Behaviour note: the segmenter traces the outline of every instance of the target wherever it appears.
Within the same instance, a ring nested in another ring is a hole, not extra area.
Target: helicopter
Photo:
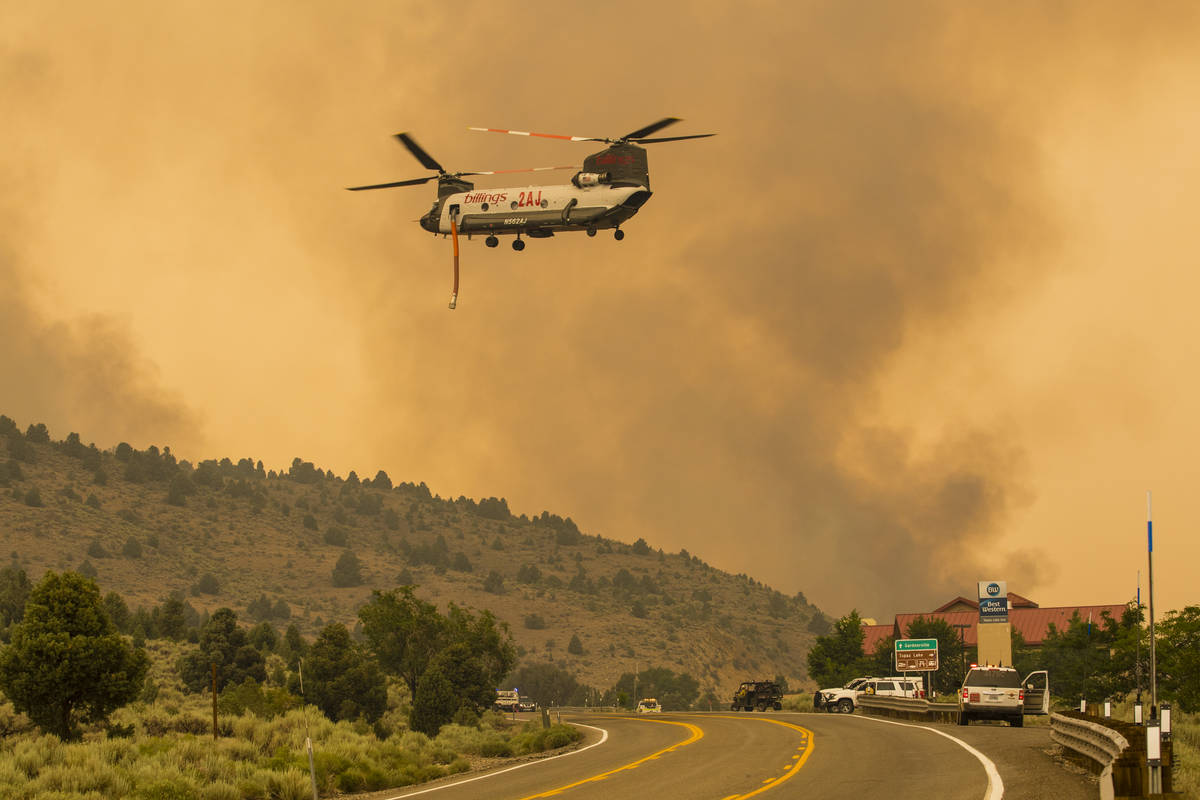
[[[542,167],[510,170],[449,172],[423,149],[407,132],[394,135],[425,168],[436,171],[437,175],[378,184],[347,187],[350,192],[417,185],[437,180],[437,197],[430,211],[419,219],[420,227],[434,234],[453,237],[454,282],[449,308],[456,308],[459,284],[459,235],[486,235],[485,243],[490,249],[499,246],[499,235],[515,235],[512,246],[518,253],[526,248],[525,238],[544,239],[566,231],[582,231],[592,238],[602,229],[612,229],[618,242],[626,235],[620,226],[635,215],[651,196],[646,150],[638,145],[711,137],[716,134],[704,134],[649,138],[655,133],[681,119],[668,117],[619,137],[580,137],[491,128],[472,127],[468,130],[584,142],[600,142],[609,146],[586,157],[580,170],[565,184],[475,190],[475,185],[464,177],[565,169],[574,167]]]

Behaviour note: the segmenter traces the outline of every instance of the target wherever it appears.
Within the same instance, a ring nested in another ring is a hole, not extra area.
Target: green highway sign
[[[904,652],[922,650],[938,650],[938,639],[903,639],[895,641],[895,650],[898,652]]]
[[[939,667],[938,639],[899,639],[894,642],[896,670],[903,672],[937,671]]]

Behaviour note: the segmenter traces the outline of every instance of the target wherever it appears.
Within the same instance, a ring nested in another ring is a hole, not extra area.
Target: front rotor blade
[[[429,169],[435,170],[441,173],[445,171],[441,165],[417,144],[413,138],[406,133],[399,133],[395,135],[398,140],[407,147],[409,151],[413,154],[422,165]]]
[[[352,187],[347,187],[347,190],[354,191],[368,190],[397,187],[423,184],[431,180],[435,180],[438,176],[429,176],[429,177],[392,182],[372,185],[368,185]]]
[[[505,133],[515,135],[557,139],[571,141],[607,141],[607,139],[591,137],[582,137],[551,134],[493,128],[477,127],[469,127],[468,130],[482,132],[490,132]]]
[[[679,118],[668,117],[646,126],[622,137],[623,140],[635,140],[649,135],[668,126],[681,121]]]
[[[715,134],[703,134],[699,135],[691,135],[672,137],[650,138],[639,138],[628,140],[640,144],[666,142],[700,138],[705,138],[717,135]]]

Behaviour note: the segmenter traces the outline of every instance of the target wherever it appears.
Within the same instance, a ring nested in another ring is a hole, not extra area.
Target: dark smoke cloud
[[[968,423],[948,409],[936,431],[915,432],[896,416],[891,369],[1035,287],[1050,268],[1060,233],[1041,179],[1039,136],[1058,106],[1098,90],[1117,98],[1139,88],[1137,63],[1188,41],[1194,13],[1163,20],[1105,4],[789,3],[766,0],[736,5],[561,4],[524,11],[500,4],[326,6],[205,4],[204,9],[122,4],[61,19],[31,11],[12,28],[33,43],[4,79],[39,101],[19,127],[33,178],[53,174],[64,151],[62,121],[83,112],[95,124],[69,165],[101,185],[136,186],[115,194],[110,216],[72,222],[76,235],[126,216],[151,222],[137,231],[171,253],[171,274],[229,285],[228,331],[207,325],[203,300],[179,303],[179,326],[223,349],[221,369],[168,363],[174,383],[211,387],[191,394],[219,456],[251,451],[282,465],[297,453],[342,471],[386,468],[395,479],[424,480],[442,494],[505,495],[517,512],[570,514],[589,532],[694,552],[714,564],[804,594],[831,612],[919,610],[993,576],[1033,591],[1045,577],[1033,555],[997,561],[1010,514],[1030,501],[1025,447],[1010,423]],[[339,187],[426,174],[388,135],[407,129],[450,170],[579,163],[589,146],[465,133],[468,124],[590,135],[619,135],[670,113],[686,117],[678,133],[717,131],[716,139],[651,146],[654,198],[629,226],[626,242],[569,236],[533,243],[523,255],[465,243],[461,309],[447,313],[450,247],[411,224],[427,208],[432,191],[348,194]],[[246,421],[211,412],[221,388],[262,375],[258,390],[239,393]],[[134,356],[142,331],[110,334],[117,363],[149,376]],[[63,386],[12,392],[25,409],[59,403]],[[902,386],[904,404],[938,409],[939,396],[920,384]],[[132,282],[163,267],[128,258],[121,277]],[[38,328],[24,303],[13,313]]]
[[[23,426],[36,422],[46,423],[57,440],[73,431],[80,432],[85,442],[94,441],[105,448],[123,440],[142,448],[152,443],[185,450],[199,441],[200,417],[175,394],[162,386],[156,368],[144,359],[127,325],[104,315],[88,315],[65,321],[51,321],[33,308],[13,266],[0,257],[0,386],[0,410]]]

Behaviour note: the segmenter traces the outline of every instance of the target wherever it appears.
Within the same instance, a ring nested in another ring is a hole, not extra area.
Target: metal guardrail
[[[1059,744],[1091,759],[1095,766],[1093,772],[1099,773],[1110,767],[1119,756],[1130,747],[1129,741],[1118,732],[1097,723],[1082,719],[1069,717],[1059,713],[1052,713],[1051,718],[1051,738]]]
[[[957,706],[943,703],[935,703],[925,699],[875,695],[860,695],[857,705],[865,714],[922,721],[957,722],[959,714]]]
[[[1064,747],[1064,753],[1100,775],[1100,797],[1104,800],[1119,798],[1160,797],[1160,794],[1150,794],[1150,768],[1147,758],[1147,728],[1123,721],[1087,716],[1075,711],[1051,714],[1052,739]],[[1161,742],[1161,788],[1165,794],[1173,791],[1173,764],[1172,743],[1168,740]]]

